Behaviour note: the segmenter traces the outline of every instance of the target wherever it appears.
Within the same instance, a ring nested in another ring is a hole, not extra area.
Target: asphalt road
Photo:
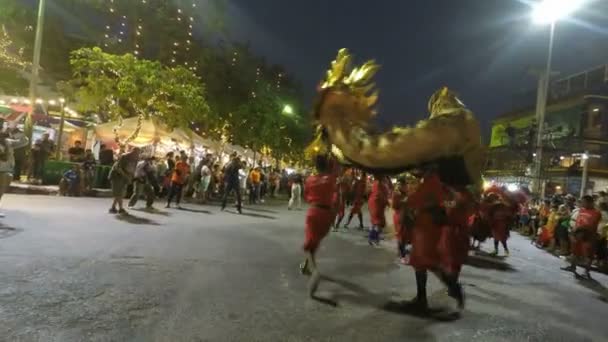
[[[188,206],[189,210],[164,210],[155,214],[133,211],[133,216],[126,218],[107,214],[108,199],[94,199],[7,195],[1,206],[7,215],[0,230],[0,341],[416,341],[606,341],[608,334],[608,277],[594,273],[596,281],[582,281],[558,269],[564,262],[537,249],[519,235],[511,238],[512,256],[506,260],[474,256],[461,277],[467,293],[467,308],[459,320],[447,321],[438,316],[418,317],[391,304],[415,296],[414,274],[409,267],[398,265],[392,242],[378,248],[369,247],[359,232],[333,233],[326,240],[319,254],[320,268],[334,280],[321,282],[319,295],[338,304],[334,306],[308,299],[306,280],[298,272],[303,231],[304,211],[287,211],[281,206],[268,206],[246,209],[244,216],[215,207]],[[449,304],[441,285],[430,276],[431,305],[439,307]]]

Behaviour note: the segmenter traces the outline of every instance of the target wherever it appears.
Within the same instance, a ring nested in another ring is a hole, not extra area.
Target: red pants
[[[441,235],[439,243],[440,264],[440,268],[448,274],[458,274],[460,271],[465,261],[468,254],[469,244],[469,236],[468,227],[464,226],[446,226],[441,228]]]
[[[421,271],[431,269],[436,269],[439,267],[440,263],[439,242],[441,237],[441,227],[434,225],[425,225],[423,226],[415,226],[411,235],[412,247],[410,263],[416,271]]]
[[[313,206],[308,209],[305,221],[305,241],[303,247],[304,250],[310,252],[315,252],[318,248],[322,239],[326,236],[329,231],[330,227],[333,223],[335,216],[331,210],[322,208],[315,207]]]
[[[508,224],[506,221],[500,220],[498,221],[493,221],[491,222],[492,234],[494,240],[504,242],[502,241],[507,241],[508,237],[509,237]]]
[[[369,201],[368,205],[370,216],[370,220],[372,225],[383,229],[386,225],[385,210],[386,206],[382,204],[377,203],[373,201]]]

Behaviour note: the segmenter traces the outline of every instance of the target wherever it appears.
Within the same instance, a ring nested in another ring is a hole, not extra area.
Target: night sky
[[[374,1],[356,0],[230,0],[228,18],[231,35],[240,41],[249,41],[253,49],[273,62],[283,64],[303,83],[307,101],[312,101],[317,84],[339,48],[348,47],[360,61],[373,58],[383,66],[376,79],[381,92],[379,124],[412,123],[425,116],[426,102],[434,90],[445,84],[457,91],[464,102],[474,111],[488,132],[489,122],[498,114],[522,106],[522,92],[535,88],[537,82],[528,70],[544,67],[548,44],[549,28],[532,24],[530,17],[530,1],[514,0],[378,0]],[[554,69],[565,75],[608,63],[608,0],[589,0],[585,8],[577,12],[572,19],[558,22],[554,55]]]

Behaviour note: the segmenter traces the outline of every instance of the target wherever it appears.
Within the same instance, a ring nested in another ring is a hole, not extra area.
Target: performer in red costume
[[[576,273],[576,266],[579,259],[581,258],[585,259],[585,267],[586,277],[591,279],[590,270],[594,256],[594,250],[597,238],[597,228],[601,219],[601,212],[594,208],[594,201],[593,197],[587,195],[582,198],[581,203],[581,207],[576,218],[575,225],[572,236],[572,252],[573,256],[570,266],[562,269]]]
[[[461,286],[458,282],[457,275],[446,273],[441,267],[441,257],[447,255],[442,249],[440,243],[442,236],[442,231],[449,222],[444,206],[444,189],[436,171],[429,167],[423,175],[423,179],[416,192],[408,197],[407,204],[416,211],[416,215],[412,235],[412,249],[410,263],[415,270],[417,289],[417,296],[411,303],[423,310],[428,309],[426,286],[429,270],[433,271],[448,288],[448,294],[458,301],[459,308],[464,308],[464,294]]]
[[[500,242],[505,250],[505,255],[509,257],[509,251],[507,243],[509,236],[509,225],[514,221],[515,209],[513,201],[509,197],[505,189],[497,187],[493,187],[485,191],[488,198],[485,202],[483,209],[491,227],[492,231],[492,236],[494,240],[494,255],[498,255],[498,248]]]
[[[349,188],[348,180],[346,174],[343,174],[338,180],[338,184],[335,195],[334,199],[337,204],[337,216],[336,221],[334,227],[334,231],[338,231],[341,223],[345,215],[346,204]]]
[[[476,213],[476,206],[473,194],[463,187],[446,187],[446,193],[450,201],[446,201],[447,225],[442,228],[442,233],[439,246],[441,261],[441,268],[445,274],[458,280],[459,274],[468,254],[469,246],[469,224],[470,218]]]
[[[368,243],[371,245],[375,244],[379,246],[380,239],[380,235],[386,224],[385,210],[388,205],[389,193],[389,187],[387,183],[387,177],[380,175],[374,175],[374,180],[372,184],[372,189],[368,201],[368,207],[370,215],[371,227],[368,238]]]
[[[333,197],[336,190],[336,178],[335,174],[331,172],[331,162],[326,155],[317,155],[315,158],[315,164],[318,173],[307,178],[305,185],[305,199],[310,205],[306,215],[305,232],[305,240],[303,248],[307,255],[305,261],[300,265],[300,269],[303,274],[312,274],[309,286],[309,293],[312,298],[318,286],[320,279],[320,275],[317,266],[315,256],[322,239],[327,235],[335,217],[335,211],[333,207]]]
[[[353,188],[354,195],[353,204],[347,222],[343,228],[348,228],[354,215],[357,214],[359,221],[359,229],[364,229],[363,223],[362,208],[367,185],[367,176],[365,172],[362,172],[358,178],[354,181]]]
[[[412,228],[412,227],[405,226],[412,220],[407,220],[404,218],[408,217],[408,209],[404,202],[407,200],[408,187],[405,177],[398,178],[397,186],[392,194],[391,203],[391,207],[393,210],[393,222],[396,235],[397,245],[400,259],[403,264],[406,264],[407,249],[406,248],[410,241],[409,232]]]

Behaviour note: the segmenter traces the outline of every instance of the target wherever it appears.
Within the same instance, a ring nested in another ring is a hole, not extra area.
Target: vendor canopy
[[[177,128],[172,130],[162,123],[151,120],[143,120],[140,131],[136,139],[129,144],[136,146],[144,146],[153,144],[157,142],[164,144],[171,144],[175,142],[186,145],[192,144],[209,148],[216,149],[218,144],[212,140],[203,138],[199,136],[189,129],[185,129]],[[114,129],[118,126],[118,121],[115,121],[95,126],[95,133],[98,139],[105,141],[113,141],[115,137]],[[131,135],[137,127],[138,120],[137,116],[132,118],[124,119],[121,126],[117,128],[117,132],[120,139],[125,139]]]

